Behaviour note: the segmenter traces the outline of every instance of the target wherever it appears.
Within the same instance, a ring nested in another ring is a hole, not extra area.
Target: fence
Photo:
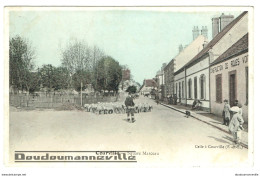
[[[25,107],[44,108],[56,108],[62,106],[62,104],[66,103],[70,103],[74,104],[81,105],[81,99],[80,95],[57,95],[53,94],[49,95],[37,95],[39,96],[20,94],[10,94],[9,97],[10,104],[11,106],[20,107]],[[82,104],[88,104],[100,102],[113,102],[117,100],[117,97],[113,96],[83,96],[82,99]]]

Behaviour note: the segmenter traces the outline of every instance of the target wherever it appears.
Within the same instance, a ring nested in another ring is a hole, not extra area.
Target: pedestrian
[[[224,106],[222,115],[223,117],[223,125],[229,126],[230,118],[230,106],[227,99],[225,99],[224,102]]]
[[[135,105],[133,101],[133,98],[130,93],[129,94],[126,99],[125,101],[125,105],[127,110],[127,121],[130,121],[131,120],[132,124],[135,120],[134,118],[134,114],[135,108],[134,110],[135,106],[134,108]],[[130,117],[131,114],[131,119]]]
[[[229,126],[229,130],[232,134],[234,138],[234,143],[238,145],[240,145],[241,138],[241,134],[243,129],[242,125],[244,122],[244,121],[241,114],[238,112],[240,112],[240,108],[236,106],[233,107],[229,110],[233,112],[233,116],[230,122]]]
[[[157,94],[155,97],[157,105],[159,104],[159,96]]]
[[[239,113],[242,117],[243,116],[242,107],[242,105],[239,101],[237,106],[240,108]]]

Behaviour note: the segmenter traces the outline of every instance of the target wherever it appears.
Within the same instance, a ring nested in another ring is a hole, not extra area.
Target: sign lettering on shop
[[[219,72],[223,70],[224,69],[228,69],[230,67],[235,67],[240,65],[241,64],[246,64],[248,61],[248,55],[241,57],[233,59],[234,60],[228,61],[226,62],[216,66],[212,67],[211,66],[210,73],[212,73]]]

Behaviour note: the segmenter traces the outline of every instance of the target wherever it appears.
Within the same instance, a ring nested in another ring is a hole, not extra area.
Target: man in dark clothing
[[[133,99],[130,93],[129,94],[127,97],[125,101],[125,105],[127,109],[127,120],[129,121],[131,120],[132,124],[135,120],[134,119],[134,110],[135,112],[134,105],[135,105],[133,101]],[[131,113],[131,119],[130,119],[129,115],[130,116]]]
[[[157,95],[156,94],[155,99],[158,106],[159,103],[159,96]]]

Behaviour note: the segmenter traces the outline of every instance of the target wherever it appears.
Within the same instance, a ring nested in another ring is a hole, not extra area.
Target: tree
[[[137,86],[129,86],[126,91],[127,92],[132,93],[136,93],[137,88],[135,87]]]
[[[30,78],[31,74],[30,73],[34,68],[35,51],[28,40],[18,36],[15,37],[10,39],[9,44],[9,84],[19,90],[23,90],[26,87],[27,87],[27,91],[30,86],[30,84],[29,83],[31,79]],[[27,86],[23,86],[26,85],[28,85]]]
[[[99,48],[97,46],[91,47],[89,47],[87,43],[83,41],[75,40],[76,41],[69,42],[67,46],[62,52],[62,57],[61,62],[62,60],[62,66],[66,68],[69,71],[70,75],[74,75],[74,77],[79,78],[83,78],[85,76],[85,72],[89,73],[86,75],[90,75],[92,76],[88,78],[95,78],[98,76],[97,69],[97,64],[99,61],[104,55],[103,51]],[[76,81],[72,81],[70,82],[71,86],[76,87],[78,87],[78,79]],[[92,82],[96,84],[94,85],[97,85],[97,80],[96,80]],[[73,80],[72,76],[70,80]],[[79,75],[79,74],[83,74],[84,75]]]
[[[28,93],[34,93],[32,92],[39,91],[40,89],[40,84],[41,78],[39,72],[31,72],[27,71],[27,73],[26,73],[24,78],[25,80],[23,84],[23,88],[24,86],[26,90],[30,92]]]
[[[53,67],[54,75],[54,86],[53,84],[54,90],[61,90],[68,89],[70,85],[70,83],[71,77],[69,72],[67,68],[63,67],[56,67],[58,68]]]
[[[79,71],[75,71],[77,72],[73,74],[72,78],[73,86],[76,91],[80,92],[81,88],[81,83],[82,85],[82,90],[87,88],[86,87],[86,86],[89,82],[90,84],[90,75],[91,75],[89,71],[77,70]]]
[[[46,65],[42,65],[44,66],[40,69],[41,80],[42,84],[43,87],[47,88],[48,93],[49,92],[53,90],[54,90],[56,83],[55,67],[50,64]]]
[[[97,64],[97,65],[94,70],[96,70],[95,71],[94,75],[93,73],[92,84],[95,90],[99,91],[104,90],[113,91],[117,92],[118,90],[119,85],[122,79],[122,69],[118,62],[113,59],[113,58],[109,56],[104,56]]]

